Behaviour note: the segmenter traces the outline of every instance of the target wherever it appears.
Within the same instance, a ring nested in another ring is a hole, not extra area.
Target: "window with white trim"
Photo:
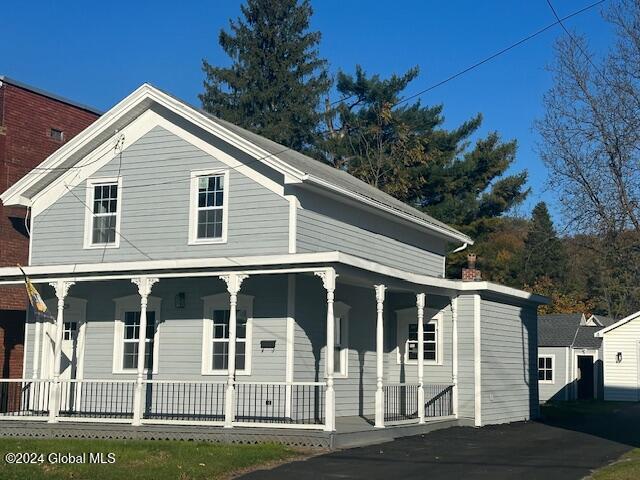
[[[346,304],[342,302],[336,302],[334,305],[334,376],[341,377],[346,377],[348,374],[348,338],[349,322],[348,315],[350,307]]]
[[[85,221],[85,248],[117,248],[119,244],[119,236],[121,205],[121,180],[117,178],[110,178],[106,179],[88,179],[87,184],[87,205]]]
[[[158,373],[159,349],[160,298],[148,296],[147,317],[147,327],[144,333],[140,331],[141,308],[140,307],[140,295],[133,295],[115,299],[116,307],[116,315],[114,328],[113,373],[136,373],[137,367],[140,335],[143,334],[145,339],[145,370],[151,370],[154,374]]]
[[[63,325],[63,340],[74,340],[77,336],[77,322],[73,321],[74,322],[65,321]]]
[[[414,307],[396,311],[397,319],[397,362],[407,364],[417,364],[418,358],[418,332],[417,309]],[[424,351],[423,360],[424,364],[442,364],[443,354],[442,350],[443,340],[443,312],[432,309],[425,309],[423,322],[424,334]]]
[[[216,243],[226,241],[228,190],[228,171],[206,172],[192,172],[190,226],[189,239],[190,243]]]
[[[553,383],[554,379],[553,369],[554,367],[554,356],[538,356],[538,378],[539,382],[548,383]]]
[[[202,375],[224,374],[228,373],[229,347],[229,322],[230,318],[229,297],[227,293],[208,296],[204,298],[203,356],[202,361]],[[236,339],[235,368],[238,375],[250,375],[251,363],[251,330],[253,297],[239,294],[236,312]]]

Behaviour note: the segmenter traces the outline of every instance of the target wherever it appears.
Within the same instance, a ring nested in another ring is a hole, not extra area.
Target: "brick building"
[[[63,144],[92,123],[101,114],[96,109],[76,103],[53,94],[0,75],[0,191],[4,191]],[[22,373],[25,310],[28,302],[23,288],[9,288],[0,288],[0,378],[22,378]],[[28,265],[29,238],[25,220],[27,213],[25,208],[7,207],[0,204],[0,266]]]

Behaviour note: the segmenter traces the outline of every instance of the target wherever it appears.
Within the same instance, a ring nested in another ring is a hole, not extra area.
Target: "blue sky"
[[[13,2],[4,9],[2,22],[5,47],[0,58],[0,73],[104,110],[111,106],[144,82],[149,82],[195,104],[202,87],[201,59],[206,58],[213,64],[228,64],[228,59],[217,44],[218,31],[240,14],[239,1],[112,1],[108,2],[52,1]],[[480,2],[476,1],[413,1],[375,2],[363,0],[323,0],[312,2],[315,11],[311,27],[322,32],[321,54],[330,61],[332,73],[339,69],[352,72],[355,64],[361,64],[367,72],[385,76],[418,65],[422,74],[408,88],[409,94],[423,89],[554,21],[545,0]],[[424,104],[444,104],[447,127],[453,127],[480,111],[485,116],[481,135],[495,129],[506,139],[518,139],[519,149],[514,171],[528,169],[533,193],[519,213],[526,214],[538,200],[554,201],[553,193],[545,188],[546,172],[536,153],[537,139],[531,123],[542,115],[542,96],[551,85],[551,75],[545,68],[553,59],[553,40],[564,32],[556,26],[533,40],[422,97]],[[595,52],[603,52],[611,41],[611,29],[600,17],[601,6],[566,21],[567,26],[586,35]],[[591,0],[555,0],[556,9],[562,17],[587,5]]]

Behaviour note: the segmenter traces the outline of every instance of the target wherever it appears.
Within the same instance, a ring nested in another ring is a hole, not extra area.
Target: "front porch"
[[[58,422],[146,425],[181,425],[238,428],[250,427],[337,431],[340,418],[360,418],[362,426],[379,429],[394,425],[423,424],[434,419],[455,418],[455,317],[449,297],[440,296],[434,305],[428,305],[426,289],[403,281],[353,269],[319,266],[315,267],[223,272],[154,272],[154,276],[105,275],[71,279],[35,278],[54,318],[50,320],[32,314],[27,329],[24,379],[0,380],[0,419]],[[447,320],[425,334],[425,310],[428,319],[446,309]],[[406,319],[408,312],[416,327],[399,340],[397,316]],[[433,383],[425,381],[425,369],[435,375]],[[434,357],[426,366],[415,359]]]

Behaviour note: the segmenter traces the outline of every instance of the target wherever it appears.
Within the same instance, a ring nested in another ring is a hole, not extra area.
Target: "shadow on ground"
[[[410,437],[383,444],[335,452],[284,465],[271,470],[259,471],[246,475],[244,479],[389,479],[409,479],[450,480],[487,479],[550,480],[581,479],[594,470],[611,462],[640,443],[640,404],[618,405],[613,409],[582,415],[554,415],[539,421],[487,427],[479,429],[458,427],[414,437]]]

